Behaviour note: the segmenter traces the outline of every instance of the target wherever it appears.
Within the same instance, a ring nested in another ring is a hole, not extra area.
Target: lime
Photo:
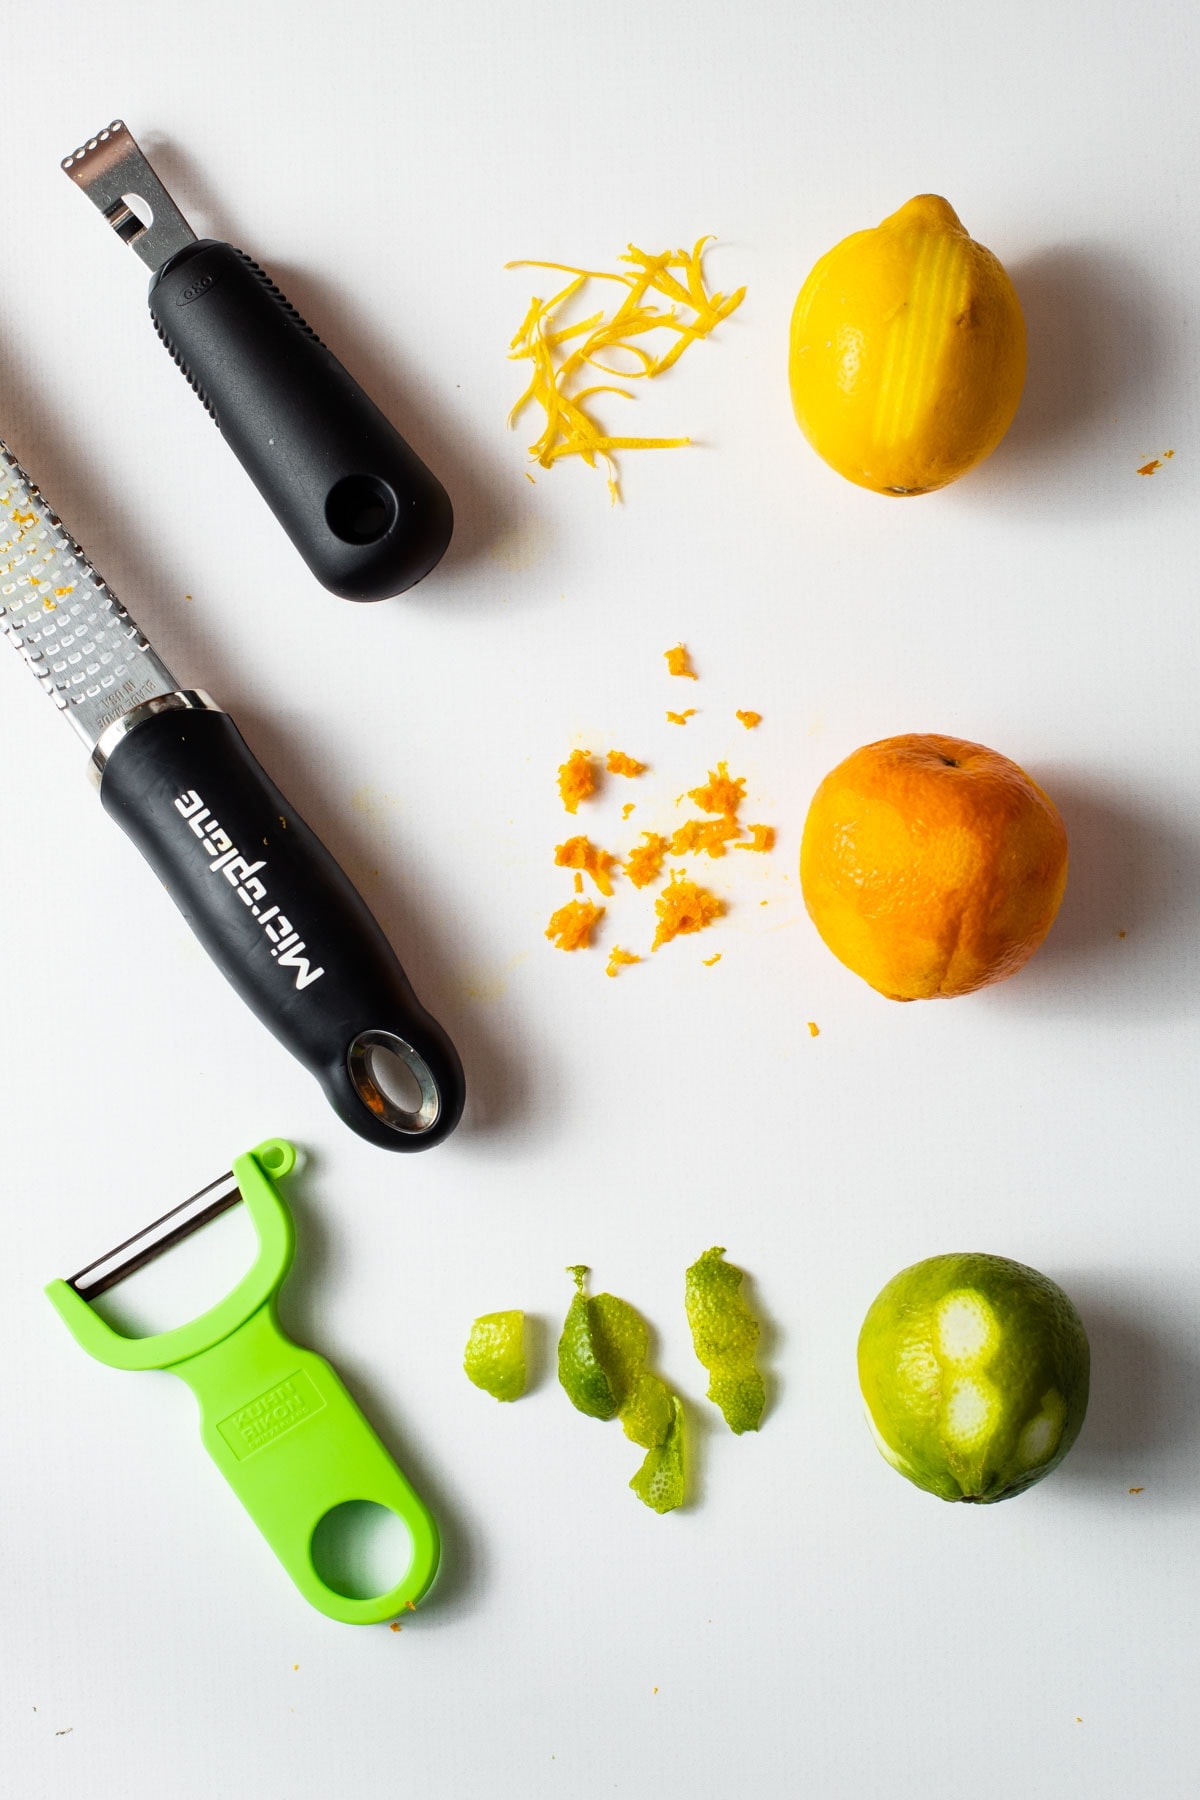
[[[512,1401],[522,1396],[526,1383],[526,1367],[524,1355],[524,1313],[517,1309],[479,1316],[472,1325],[464,1356],[464,1371],[473,1383],[500,1401]]]
[[[859,1380],[875,1442],[885,1458],[914,1484],[949,1501],[994,1502],[1020,1493],[1058,1466],[1079,1433],[1088,1403],[1089,1346],[1083,1325],[1069,1297],[1043,1273],[1006,1258],[978,1252],[931,1257],[900,1272],[879,1293],[866,1315],[858,1341]]]
[[[758,1429],[765,1403],[764,1381],[753,1360],[760,1327],[740,1293],[744,1272],[724,1261],[725,1248],[713,1246],[687,1269],[685,1281],[685,1307],[696,1355],[711,1376],[707,1397],[720,1408],[729,1426],[736,1434]]]

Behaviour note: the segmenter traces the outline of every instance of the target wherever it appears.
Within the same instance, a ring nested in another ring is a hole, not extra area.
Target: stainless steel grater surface
[[[145,701],[176,692],[180,686],[9,451],[0,440],[0,625],[61,711],[92,750],[107,726]]]

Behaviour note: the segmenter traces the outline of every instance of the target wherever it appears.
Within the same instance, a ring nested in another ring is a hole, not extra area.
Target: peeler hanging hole
[[[260,1146],[256,1153],[256,1158],[269,1176],[278,1177],[289,1173],[295,1165],[295,1151],[291,1146],[279,1140]]]
[[[389,1508],[373,1501],[353,1500],[336,1505],[320,1519],[313,1533],[310,1555],[319,1580],[336,1593],[351,1600],[366,1600],[384,1596],[401,1584],[413,1561],[413,1539],[403,1519]]]
[[[372,475],[356,474],[344,477],[336,483],[327,496],[325,509],[326,521],[332,533],[344,542],[356,545],[367,545],[382,539],[397,521],[398,509],[395,494],[385,482]]]

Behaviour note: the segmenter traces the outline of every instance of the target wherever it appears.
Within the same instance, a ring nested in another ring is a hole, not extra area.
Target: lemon
[[[885,1286],[867,1312],[858,1341],[859,1380],[875,1442],[885,1458],[914,1484],[949,1501],[995,1502],[1020,1493],[1054,1469],[1067,1453],[1082,1426],[1088,1399],[1089,1347],[1083,1324],[1067,1295],[1044,1274],[1006,1258],[978,1253],[935,1256],[902,1271]]]
[[[997,257],[969,236],[949,203],[936,195],[920,195],[875,227],[849,235],[817,262],[799,293],[791,323],[790,385],[797,422],[817,453],[845,478],[880,493],[908,495],[934,491],[959,477],[995,450],[1015,415],[1025,378],[1025,323],[1013,285]]]

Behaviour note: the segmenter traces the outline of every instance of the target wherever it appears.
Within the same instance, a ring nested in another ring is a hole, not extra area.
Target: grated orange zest
[[[689,654],[684,644],[680,643],[663,653],[668,665],[668,673],[673,676],[687,677],[694,680],[698,679],[690,664]]]
[[[727,819],[734,819],[745,794],[745,778],[730,779],[726,762],[719,762],[715,772],[710,769],[708,784],[688,791],[688,797],[706,812],[723,814]]]
[[[559,789],[565,810],[573,815],[576,811],[580,800],[588,798],[595,791],[595,772],[590,753],[579,748],[570,753],[567,762],[559,767],[557,776]]]
[[[640,956],[625,950],[615,945],[610,953],[605,972],[607,976],[616,978],[620,967],[636,964],[643,960]]]
[[[667,711],[666,716],[667,722],[681,726],[685,725],[688,719],[695,715],[696,709],[691,708],[681,712]]]
[[[654,903],[659,922],[652,945],[653,952],[679,935],[693,933],[706,928],[724,912],[723,902],[715,895],[684,876],[682,870],[673,870],[667,887]]]
[[[696,819],[686,820],[672,835],[669,848],[672,855],[707,853],[711,857],[724,857],[726,842],[741,835],[741,829],[736,820],[728,817],[700,820]]]
[[[754,729],[761,721],[762,715],[756,711],[738,709],[735,714],[736,718],[740,721],[747,730]]]
[[[654,378],[672,366],[690,344],[706,336],[742,303],[744,287],[729,296],[706,291],[701,260],[708,238],[700,238],[692,248],[650,256],[631,244],[620,260],[630,265],[630,272],[591,270],[547,261],[517,261],[505,266],[539,268],[569,275],[573,278],[548,301],[535,296],[510,346],[510,360],[528,360],[533,367],[529,383],[508,416],[511,427],[531,402],[543,408],[546,424],[529,453],[545,469],[564,456],[579,455],[590,468],[603,460],[613,503],[620,497],[614,450],[684,447],[690,438],[617,437],[605,434],[582,403],[602,391],[632,398],[628,388],[596,385],[572,391],[571,385],[588,366],[623,380]],[[576,323],[559,324],[558,315],[591,281],[616,282],[628,290],[614,314],[607,318],[601,310]],[[674,333],[675,341],[658,356],[631,340],[658,329]],[[638,367],[616,370],[602,359],[613,350],[630,353]],[[653,304],[653,293],[670,302],[667,308]],[[683,273],[682,283],[672,271]]]
[[[608,852],[590,842],[586,836],[576,836],[555,847],[555,865],[581,871],[589,875],[602,895],[610,898],[613,891],[608,872],[615,860]]]
[[[767,853],[773,850],[775,841],[775,827],[763,824],[751,824],[749,828],[753,839],[750,843],[741,843],[735,846],[738,850]]]
[[[663,862],[668,850],[667,840],[655,832],[643,832],[645,843],[634,847],[624,863],[625,872],[631,882],[640,889],[649,885],[657,879],[661,872]]]
[[[614,748],[608,753],[606,766],[609,773],[630,778],[636,777],[644,772],[647,765]]]
[[[592,931],[607,909],[595,905],[589,901],[572,900],[552,914],[544,935],[553,941],[556,948],[567,952],[588,947]]]

